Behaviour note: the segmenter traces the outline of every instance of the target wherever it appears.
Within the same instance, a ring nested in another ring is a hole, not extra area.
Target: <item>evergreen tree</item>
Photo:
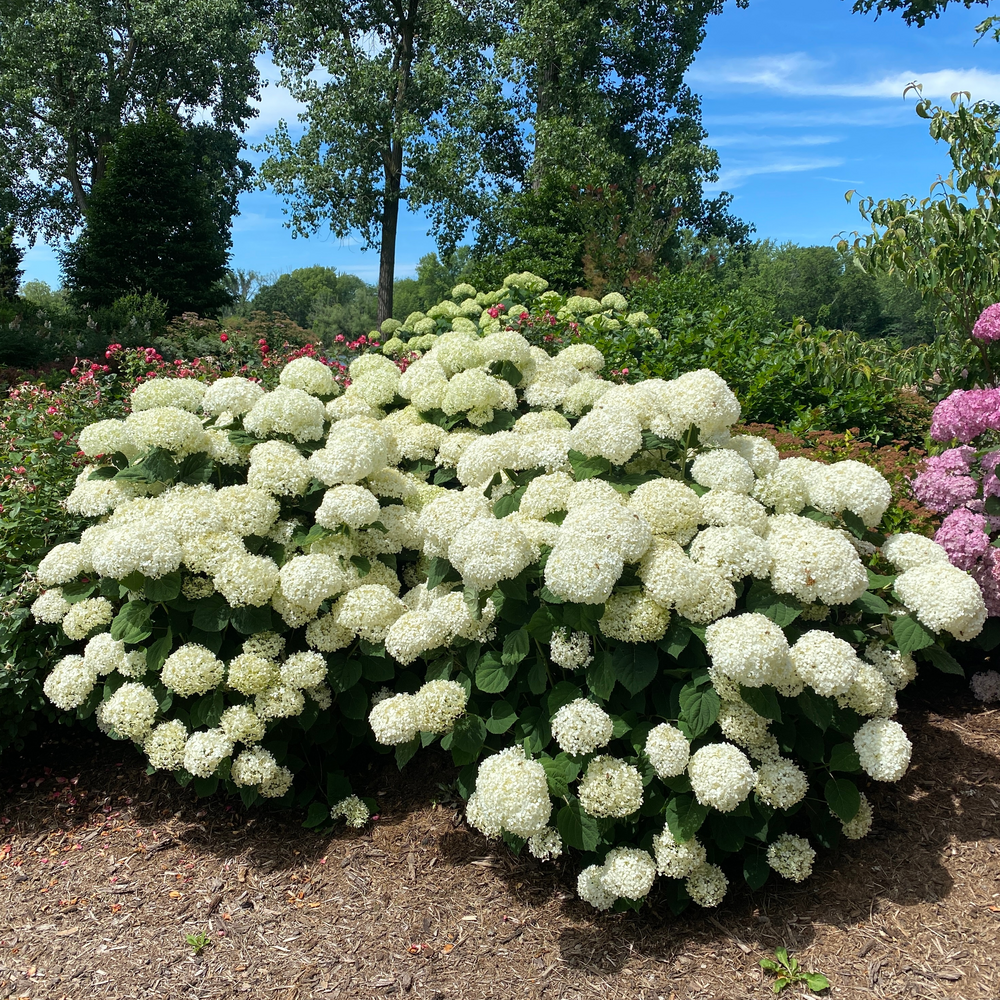
[[[211,315],[230,298],[222,285],[231,244],[228,228],[222,225],[211,182],[216,172],[207,168],[202,150],[189,131],[164,110],[151,113],[145,121],[123,127],[110,152],[104,177],[94,186],[86,214],[86,229],[61,256],[67,284],[76,300],[93,308],[108,306],[123,295],[153,293],[168,306],[169,316],[188,311]]]
[[[17,296],[23,272],[20,266],[23,259],[23,250],[14,243],[14,227],[12,223],[0,229],[0,301],[11,301]]]

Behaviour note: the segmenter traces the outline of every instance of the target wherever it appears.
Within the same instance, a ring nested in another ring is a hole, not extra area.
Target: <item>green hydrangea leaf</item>
[[[562,807],[557,815],[556,824],[564,843],[569,847],[585,851],[595,851],[600,842],[600,833],[596,819],[585,812],[578,800],[574,801]]]

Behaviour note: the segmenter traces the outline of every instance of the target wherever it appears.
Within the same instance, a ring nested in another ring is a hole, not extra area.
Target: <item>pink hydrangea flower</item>
[[[934,538],[947,552],[951,563],[960,569],[968,571],[972,569],[980,558],[986,554],[990,544],[985,517],[960,506],[944,519]]]
[[[985,431],[1000,429],[1000,389],[974,389],[970,390],[956,390],[938,404],[933,412],[931,424],[931,436],[934,440],[945,441],[956,439],[962,443],[968,443]]]
[[[983,497],[1000,496],[1000,479],[997,474],[997,466],[1000,462],[1000,451],[994,451],[983,456],[979,463],[982,470]]]
[[[986,307],[977,320],[972,331],[972,336],[980,341],[991,342],[1000,339],[1000,304],[993,304]]]
[[[912,484],[914,494],[923,505],[936,512],[947,513],[977,497],[979,489],[978,483],[968,474],[976,452],[972,447],[964,446],[957,448],[949,449],[939,455],[929,457],[925,462],[925,470],[916,476]]]
[[[972,569],[971,574],[980,586],[987,609],[988,617],[1000,617],[1000,550],[990,547],[984,555],[981,561]]]

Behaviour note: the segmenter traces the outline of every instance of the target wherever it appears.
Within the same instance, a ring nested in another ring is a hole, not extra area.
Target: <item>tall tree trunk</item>
[[[402,143],[393,142],[385,166],[385,184],[380,246],[380,261],[378,285],[377,320],[380,327],[382,322],[392,316],[394,283],[394,268],[401,179],[402,157]]]

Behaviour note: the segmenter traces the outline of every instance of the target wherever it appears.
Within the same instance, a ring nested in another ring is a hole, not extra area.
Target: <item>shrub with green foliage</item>
[[[242,378],[151,378],[133,391],[129,416],[90,425],[78,441],[88,459],[65,503],[68,512],[92,521],[77,541],[52,548],[37,569],[44,591],[31,610],[61,648],[43,686],[52,703],[142,747],[151,762],[204,795],[223,785],[252,802],[262,796],[308,806],[307,825],[341,817],[362,826],[369,812],[336,770],[362,742],[394,754],[400,766],[438,739],[456,762],[470,824],[542,859],[581,851],[580,895],[598,908],[637,907],[661,876],[661,895],[672,908],[717,905],[734,875],[759,888],[773,871],[796,882],[808,877],[816,847],[866,835],[873,817],[863,790],[869,781],[897,781],[908,767],[910,744],[894,716],[896,691],[914,678],[918,659],[957,672],[946,642],[977,635],[986,617],[980,590],[933,542],[920,536],[879,534],[891,490],[880,473],[859,463],[784,459],[762,438],[730,434],[741,407],[723,380],[707,369],[628,385],[602,379],[604,357],[590,344],[574,343],[552,355],[529,344],[516,327],[556,304],[540,278],[522,273],[482,299],[465,284],[421,320],[439,331],[385,344],[390,353],[412,346],[403,364],[373,353],[353,360],[346,392],[319,360],[301,356],[283,367],[273,391]],[[654,336],[621,296],[561,302],[600,331],[614,324]]]

